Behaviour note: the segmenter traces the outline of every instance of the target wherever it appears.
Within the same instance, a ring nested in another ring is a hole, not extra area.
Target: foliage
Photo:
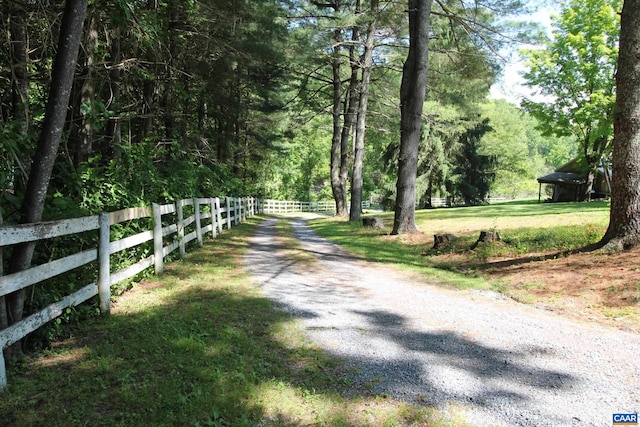
[[[538,191],[538,186],[536,178],[545,174],[566,163],[575,157],[577,148],[575,140],[570,137],[543,136],[537,128],[538,124],[536,119],[511,104],[504,101],[493,100],[482,105],[482,115],[488,119],[492,130],[482,137],[480,153],[492,156],[496,159],[496,175],[495,182],[491,189],[491,195],[498,197],[507,197],[511,198],[536,195]]]
[[[465,205],[472,206],[487,203],[487,199],[491,185],[495,178],[495,168],[496,158],[492,156],[483,155],[479,153],[479,148],[481,137],[493,129],[489,126],[489,120],[485,119],[474,127],[468,130],[461,136],[460,140],[461,150],[456,157],[456,168],[454,172],[456,180],[449,181],[450,185],[455,188],[450,193],[459,193]]]
[[[524,100],[522,106],[538,118],[545,133],[560,136],[571,135],[581,142],[582,156],[592,168],[598,165],[601,157],[609,154],[613,133],[612,121],[615,96],[615,76],[617,60],[620,21],[618,13],[622,4],[621,0],[596,0],[580,1],[570,0],[562,3],[561,15],[552,19],[554,29],[552,39],[546,42],[543,49],[527,49],[522,52],[527,62],[528,71],[523,75],[529,86],[539,88],[539,94],[545,96],[545,100]]]
[[[259,182],[256,191],[260,197],[277,199],[310,201],[327,200],[331,198],[331,190],[328,182],[329,172],[329,164],[327,156],[331,146],[328,117],[324,116],[318,116],[307,123],[289,139],[284,139],[279,142],[276,149],[265,158],[264,167],[259,173]]]
[[[68,108],[56,109],[68,112],[43,215],[44,220],[74,217],[198,196],[250,195],[256,193],[259,170],[286,131],[285,105],[290,95],[285,67],[289,32],[283,17],[285,4],[270,1],[194,2],[188,0],[145,2],[125,0],[115,2],[91,1]],[[59,9],[41,7],[32,2],[2,3],[2,29],[9,42],[0,47],[0,207],[4,223],[17,223],[31,166],[35,141],[42,127],[46,95],[53,83],[49,80],[61,26]],[[31,289],[32,307],[50,302],[82,280],[65,277]],[[37,245],[35,257],[42,260],[92,245],[91,237],[68,241],[57,240]]]

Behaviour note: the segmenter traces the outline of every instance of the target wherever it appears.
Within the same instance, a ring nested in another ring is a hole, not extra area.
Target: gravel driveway
[[[300,218],[293,221],[296,236],[304,250],[315,255],[320,262],[301,266],[279,253],[274,239],[276,219],[267,219],[258,229],[246,258],[250,271],[261,283],[266,294],[300,319],[310,339],[328,352],[345,358],[356,367],[357,381],[372,382],[373,392],[415,404],[432,405],[444,410],[452,408],[465,414],[470,424],[480,426],[612,426],[612,413],[636,413],[640,409],[640,336],[595,325],[578,323],[551,313],[512,301],[492,292],[448,290],[416,279],[407,274],[350,257],[339,247],[319,237]]]

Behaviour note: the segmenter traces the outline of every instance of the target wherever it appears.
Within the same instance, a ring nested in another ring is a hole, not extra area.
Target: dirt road
[[[377,394],[386,395],[412,403],[462,412],[470,424],[481,426],[611,426],[613,413],[632,413],[640,411],[640,336],[591,324],[584,324],[510,300],[490,292],[448,290],[386,267],[356,259],[312,232],[302,220],[294,220],[295,234],[305,252],[314,256],[318,261],[300,263],[282,251],[275,238],[275,219],[268,219],[260,227],[245,258],[250,271],[261,283],[266,294],[298,318],[312,340],[328,352],[346,358],[355,368],[356,382],[365,383]]]

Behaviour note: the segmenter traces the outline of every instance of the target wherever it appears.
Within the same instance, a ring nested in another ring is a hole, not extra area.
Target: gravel
[[[301,266],[279,253],[274,237],[276,219],[268,219],[261,224],[246,256],[247,265],[268,296],[298,318],[310,339],[329,353],[344,358],[355,367],[356,381],[373,384],[373,393],[388,396],[414,404],[427,405],[464,414],[470,424],[480,426],[611,426],[613,413],[637,413],[640,409],[640,336],[594,324],[579,323],[547,311],[518,303],[493,292],[451,290],[421,281],[407,274],[350,256],[338,246],[319,237],[300,218],[293,221],[295,235],[304,250],[318,257],[319,263]]]

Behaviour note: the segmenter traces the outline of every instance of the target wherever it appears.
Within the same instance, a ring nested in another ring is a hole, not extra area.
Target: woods
[[[485,205],[489,197],[526,197],[537,193],[535,178],[577,157],[594,174],[597,168],[613,166],[611,225],[601,244],[626,248],[638,244],[637,104],[636,52],[640,43],[633,31],[634,1],[626,1],[619,21],[620,1],[590,0],[585,7],[569,1],[554,22],[557,29],[546,42],[540,25],[517,18],[530,12],[534,4],[492,0],[470,3],[458,0],[392,2],[384,0],[273,1],[269,0],[145,1],[10,1],[2,3],[0,28],[7,42],[0,46],[0,221],[10,225],[58,219],[212,194],[241,195],[312,202],[334,200],[337,216],[360,222],[362,200],[371,200],[396,214],[392,234],[416,233],[415,209],[431,206],[431,198],[445,198],[448,205]],[[505,101],[488,99],[489,90],[500,74],[507,46],[526,42],[540,47],[525,51],[527,83],[547,97],[544,101],[524,100],[521,108]],[[11,247],[2,253],[1,271],[12,273],[27,268],[34,257],[39,260],[87,244],[88,237],[69,242]],[[0,329],[20,319],[25,311],[24,290],[0,300]],[[27,312],[41,304],[34,295]],[[41,290],[43,300],[56,296]]]
[[[311,201],[333,198],[339,215],[360,215],[349,204],[374,198],[388,204],[394,200],[400,137],[400,83],[409,40],[406,5],[389,1],[259,2],[237,1],[229,8],[224,1],[190,2],[96,2],[89,5],[59,153],[53,172],[46,218],[57,218],[65,211],[82,213],[163,199],[222,192]],[[471,9],[456,1],[434,3],[430,29],[432,68],[426,97],[434,105],[423,119],[427,132],[422,134],[417,185],[418,206],[427,205],[430,197],[460,199],[454,165],[461,135],[482,121],[476,114],[501,66],[494,53],[527,25],[503,22],[500,16],[518,12],[517,3],[480,4]],[[50,83],[48,66],[56,55],[55,42],[65,1],[53,2],[48,6],[13,0],[2,6],[4,32],[11,40],[0,53],[4,65],[0,88],[2,95],[2,209],[5,221],[17,223],[35,146],[40,133]]]

